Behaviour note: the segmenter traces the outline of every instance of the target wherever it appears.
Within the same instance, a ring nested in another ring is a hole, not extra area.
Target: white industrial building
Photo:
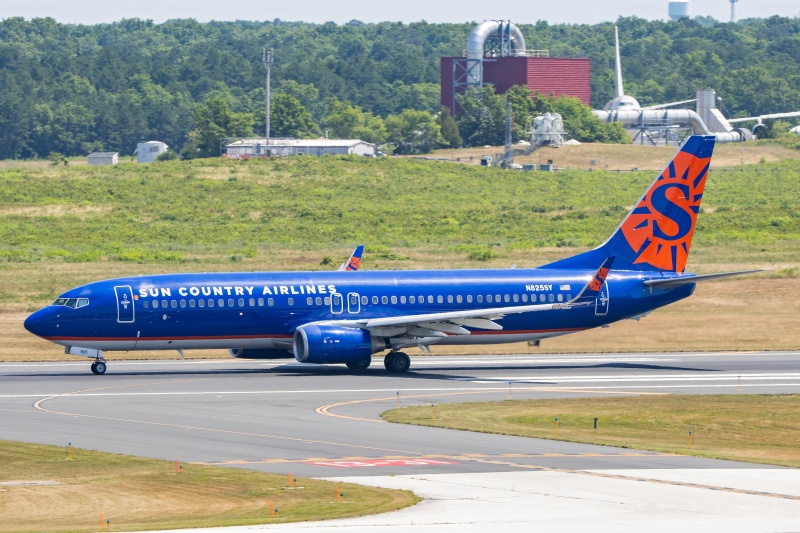
[[[94,166],[95,165],[114,165],[118,164],[118,152],[95,152],[88,155],[88,165]]]
[[[136,151],[134,153],[137,157],[138,163],[149,163],[155,161],[158,156],[168,150],[168,146],[166,143],[157,141],[138,142]]]
[[[374,144],[356,139],[271,139],[269,145],[271,155],[276,156],[309,155],[319,156],[328,155],[353,155],[376,156],[376,148]],[[235,142],[227,144],[224,157],[231,159],[246,159],[256,157],[265,157],[267,153],[265,139],[241,139]]]

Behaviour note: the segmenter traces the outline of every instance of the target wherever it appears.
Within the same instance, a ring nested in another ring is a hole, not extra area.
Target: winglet
[[[593,303],[600,293],[605,283],[611,267],[615,259],[615,256],[608,256],[600,267],[594,276],[573,300],[566,303],[570,306],[575,305],[587,305]]]
[[[354,250],[347,262],[343,263],[338,270],[341,271],[356,271],[359,269],[364,247],[363,245],[358,245]]]

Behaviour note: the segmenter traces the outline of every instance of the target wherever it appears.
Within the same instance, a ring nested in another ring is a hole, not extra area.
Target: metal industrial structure
[[[745,128],[735,128],[725,118],[716,106],[716,92],[712,89],[705,89],[697,92],[697,104],[696,111],[685,109],[668,109],[673,106],[695,101],[691,100],[669,103],[642,108],[636,99],[624,93],[621,64],[618,29],[615,27],[615,50],[616,54],[615,75],[615,97],[605,105],[602,110],[593,110],[594,114],[605,122],[620,122],[628,129],[636,129],[634,140],[656,144],[659,139],[668,142],[672,140],[679,142],[676,129],[689,128],[694,134],[715,135],[717,142],[740,142],[753,139],[752,133]]]
[[[266,125],[265,130],[266,146],[270,146],[271,108],[271,79],[270,81],[271,66],[273,63],[273,53],[272,49],[268,50],[264,47],[263,52],[263,62],[265,67],[266,73],[265,88],[266,86],[266,118],[265,123]],[[269,155],[269,149],[267,155]]]
[[[134,153],[137,157],[137,163],[150,163],[155,161],[160,154],[165,152],[169,149],[166,143],[159,141],[149,141],[145,142],[139,142]]]
[[[677,21],[683,19],[687,19],[691,18],[691,13],[690,2],[686,0],[682,0],[678,1],[670,1],[668,5],[668,15],[673,21]]]
[[[459,110],[457,97],[470,89],[493,85],[497,94],[503,94],[513,85],[526,85],[531,92],[539,92],[545,95],[567,95],[579,98],[584,104],[589,105],[591,100],[590,58],[550,58],[548,50],[527,50],[524,38],[519,28],[510,21],[490,20],[477,25],[470,35],[464,55],[460,57],[442,57],[440,65],[441,83],[440,102],[455,115]]]
[[[376,148],[374,144],[356,139],[271,139],[268,145],[265,139],[239,139],[232,142],[226,143],[224,157],[230,159],[245,159],[267,157],[268,155],[275,156],[310,155],[316,156],[331,155],[359,155],[372,157],[376,155]]]
[[[730,22],[733,23],[737,22],[736,21],[735,14],[735,7],[736,3],[740,0],[728,0],[731,4],[731,18]]]

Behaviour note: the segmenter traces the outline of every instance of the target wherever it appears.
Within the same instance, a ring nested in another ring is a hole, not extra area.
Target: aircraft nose
[[[48,308],[43,308],[31,314],[24,322],[24,327],[30,332],[38,336],[44,336],[48,325],[51,319],[52,311]]]

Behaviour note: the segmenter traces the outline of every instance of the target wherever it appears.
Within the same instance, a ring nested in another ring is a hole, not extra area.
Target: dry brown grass
[[[43,485],[3,486],[0,495],[0,531],[92,531],[100,529],[100,513],[115,530],[130,530],[207,527],[329,519],[385,512],[412,505],[419,500],[409,492],[340,484],[340,490],[346,494],[345,502],[335,502],[335,484],[321,480],[297,479],[297,486],[303,489],[287,490],[287,476],[238,469],[186,464],[177,475],[173,462],[73,449],[73,460],[68,461],[65,448],[0,441],[0,481],[54,481],[60,484]],[[280,510],[279,518],[270,518],[269,507],[270,501]]]
[[[594,143],[588,143],[577,146],[564,146],[560,148],[544,147],[527,156],[518,156],[513,159],[517,164],[542,164],[552,160],[559,167],[574,169],[588,169],[631,170],[635,168],[660,171],[678,148],[671,146],[614,145]],[[742,164],[753,165],[763,161],[772,162],[790,159],[800,159],[800,151],[776,145],[768,145],[748,143],[741,144],[719,144],[715,147],[712,168],[734,167]],[[489,148],[470,148],[434,151],[429,157],[437,157],[455,160],[459,157],[463,163],[477,165],[483,155],[493,156],[503,152],[503,146]],[[595,160],[595,166],[591,165],[591,160]]]

